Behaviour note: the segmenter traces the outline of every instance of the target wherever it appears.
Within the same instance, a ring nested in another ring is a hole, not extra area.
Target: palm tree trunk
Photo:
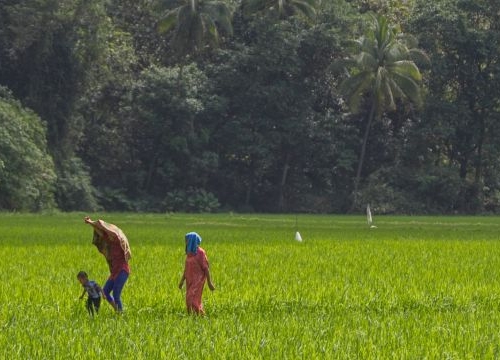
[[[290,160],[290,154],[291,153],[287,152],[285,158],[285,163],[283,167],[282,175],[281,180],[279,187],[279,191],[278,210],[283,212],[284,208],[284,190],[290,165],[289,166]]]
[[[185,91],[182,83],[184,74],[184,70],[186,58],[182,58],[184,59],[179,63],[179,70],[177,80],[177,90],[180,98],[183,99],[186,97]],[[190,133],[190,135],[194,135],[194,124],[193,119],[191,116],[188,124]]]
[[[250,164],[247,179],[247,181],[245,181],[246,185],[245,201],[244,204],[246,210],[250,207],[251,199],[253,192],[253,191],[255,179],[254,173],[255,175],[254,166],[254,161],[252,160]]]
[[[366,148],[371,126],[375,115],[376,104],[374,100],[372,102],[372,107],[370,112],[363,139],[362,147],[355,179],[354,183],[353,200],[351,211],[357,206],[358,198],[358,189],[363,165],[366,152]]]
[[[159,157],[160,152],[159,151],[159,143],[155,148],[154,154],[149,164],[148,171],[143,186],[143,190],[148,191],[149,191],[152,183],[154,179],[157,168]]]
[[[475,168],[475,187],[477,192],[477,196],[480,202],[481,211],[484,203],[483,176],[483,147],[486,129],[485,128],[485,123],[484,116],[482,113],[479,119],[480,129],[478,140],[476,161]]]
[[[181,82],[183,79],[184,62],[182,60],[179,65],[179,70],[177,80],[177,89],[180,95],[182,95],[181,92],[182,91],[181,86]]]

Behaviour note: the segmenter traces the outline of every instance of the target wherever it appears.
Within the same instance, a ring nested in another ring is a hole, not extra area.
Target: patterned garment
[[[94,281],[93,280],[89,280],[86,284],[82,284],[89,297],[89,298],[94,299],[100,298],[101,290],[100,286]]]
[[[131,252],[128,240],[123,231],[116,226],[105,222],[101,220],[98,220],[98,227],[105,232],[102,236],[98,231],[94,230],[93,239],[92,243],[97,247],[98,251],[102,253],[106,259],[113,279],[116,278],[121,270],[125,270],[128,274],[130,271],[128,264],[131,257]]]
[[[202,303],[202,294],[206,279],[206,273],[209,267],[208,260],[205,251],[201,247],[197,247],[197,251],[196,254],[188,253],[186,257],[185,264],[186,294],[186,303],[188,312],[192,312],[203,315],[204,311]]]
[[[130,268],[122,249],[119,244],[115,242],[110,244],[109,248],[109,252],[111,261],[110,274],[110,279],[115,280],[118,276],[121,271],[125,271],[128,275],[130,272]]]

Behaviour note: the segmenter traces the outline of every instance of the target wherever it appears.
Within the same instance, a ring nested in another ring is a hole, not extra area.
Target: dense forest
[[[495,213],[500,211],[500,21],[500,1],[496,0],[137,0],[0,0],[0,211],[86,210],[208,212],[212,211],[305,212],[337,213],[358,211],[368,204],[379,213]]]

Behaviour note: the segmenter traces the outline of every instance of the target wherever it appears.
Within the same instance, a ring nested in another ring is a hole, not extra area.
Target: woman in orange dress
[[[208,260],[205,251],[199,246],[202,239],[196,232],[190,232],[185,235],[186,251],[185,269],[182,277],[179,283],[179,288],[182,289],[185,280],[186,282],[186,304],[188,313],[192,313],[201,315],[205,314],[203,309],[202,298],[202,292],[206,281],[211,292],[216,289],[212,282],[210,274]]]

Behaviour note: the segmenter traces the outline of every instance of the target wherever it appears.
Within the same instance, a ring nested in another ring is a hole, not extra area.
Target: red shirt
[[[111,271],[110,278],[114,280],[123,269],[126,273],[130,273],[130,268],[128,263],[125,258],[124,252],[118,240],[113,240],[115,241],[110,241],[109,246],[110,255],[111,261]]]

